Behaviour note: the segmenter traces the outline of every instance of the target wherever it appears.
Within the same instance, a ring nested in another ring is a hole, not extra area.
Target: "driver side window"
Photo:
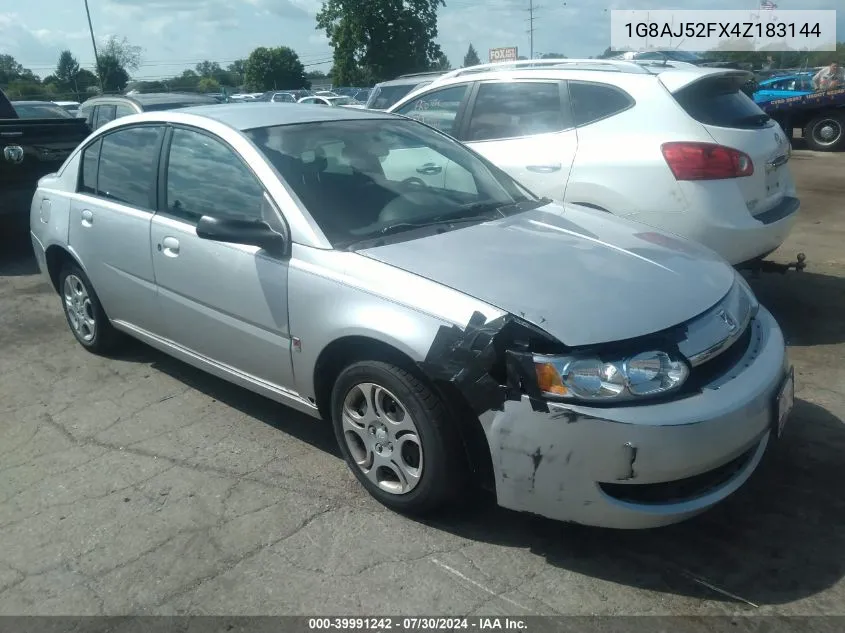
[[[409,102],[397,110],[398,113],[414,118],[452,136],[457,135],[456,122],[459,111],[468,91],[469,84],[462,84],[427,93]]]

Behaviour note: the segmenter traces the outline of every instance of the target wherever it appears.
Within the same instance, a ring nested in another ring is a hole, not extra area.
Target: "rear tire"
[[[78,342],[88,351],[97,354],[105,354],[115,350],[121,341],[121,336],[112,326],[89,279],[82,269],[76,263],[68,263],[62,269],[59,276],[58,289],[67,323]]]
[[[839,112],[830,112],[821,115],[810,121],[804,130],[804,139],[809,148],[816,151],[837,151],[845,148],[845,113]]]
[[[459,497],[466,483],[462,446],[456,423],[449,415],[448,409],[437,394],[421,379],[404,369],[388,363],[364,360],[350,365],[340,373],[332,391],[331,410],[335,434],[343,456],[358,480],[371,495],[382,504],[398,512],[420,515],[440,509]]]

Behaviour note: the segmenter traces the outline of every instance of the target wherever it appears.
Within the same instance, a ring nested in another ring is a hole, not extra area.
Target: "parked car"
[[[436,78],[446,73],[439,71],[425,72],[402,75],[396,79],[378,83],[370,92],[366,104],[367,109],[382,110],[387,110],[411,91],[427,85]]]
[[[96,131],[56,174],[43,180],[32,202],[31,237],[39,266],[59,295],[69,327],[83,348],[100,354],[120,344],[118,333],[128,334],[195,366],[313,416],[332,421],[342,453],[359,482],[384,505],[407,513],[443,508],[474,474],[493,488],[501,505],[558,519],[627,529],[674,523],[711,507],[743,485],[783,427],[794,392],[782,331],[737,272],[711,251],[684,240],[583,207],[564,208],[532,194],[494,165],[446,135],[410,119],[364,110],[255,103],[146,113],[113,121]],[[450,175],[440,186],[427,186],[404,154],[423,149]]]
[[[73,116],[76,116],[80,103],[77,101],[54,101],[53,103],[58,106],[64,109]]]
[[[800,205],[789,168],[791,148],[785,133],[740,90],[748,76],[744,71],[702,68],[686,64],[633,62],[608,60],[538,60],[522,63],[490,64],[453,71],[401,99],[389,111],[417,118],[455,137],[496,164],[536,193],[562,202],[579,204],[621,216],[703,243],[737,266],[761,265],[761,260],[783,243],[795,223]],[[449,177],[444,168],[421,151],[416,158],[422,179],[431,186]]]
[[[65,109],[52,102],[44,101],[29,100],[27,101],[12,101],[11,104],[15,110],[19,119],[59,119],[76,118],[71,114]]]
[[[811,94],[814,90],[812,80],[815,72],[801,72],[803,73],[788,74],[759,81],[757,90],[753,96],[755,102],[759,104],[763,104],[775,99]]]
[[[46,102],[10,102],[0,90],[0,221],[11,221],[24,227],[37,182],[41,177],[58,169],[70,154],[72,150],[90,134],[90,129],[84,121],[74,118],[56,105]]]
[[[330,90],[322,90],[314,93],[314,95],[322,97],[335,97],[344,96]]]
[[[258,101],[272,102],[277,103],[296,103],[298,99],[292,92],[284,91],[273,91],[266,93],[259,98]]]
[[[339,106],[352,107],[358,107],[363,108],[364,104],[356,100],[349,97],[337,96],[322,96],[316,95],[314,96],[309,96],[299,99],[297,103],[304,104],[339,107]]]
[[[132,95],[109,95],[94,97],[87,100],[80,106],[77,116],[83,117],[94,130],[115,119],[142,112],[167,110],[204,105],[219,104],[218,100],[210,96],[200,94],[182,93],[141,93]]]

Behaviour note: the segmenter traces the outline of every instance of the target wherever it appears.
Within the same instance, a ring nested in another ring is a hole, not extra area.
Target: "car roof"
[[[109,100],[113,99],[130,101],[143,107],[147,106],[174,103],[192,103],[203,104],[215,102],[214,98],[204,95],[173,92],[175,93],[143,93],[128,95],[100,95],[91,98],[86,102],[92,102],[96,100]]]
[[[392,80],[383,81],[376,84],[378,87],[398,85],[415,85],[421,82],[434,79],[434,80],[446,74],[446,71],[442,72],[433,71],[415,74],[403,75]]]
[[[58,104],[50,101],[38,100],[13,100],[9,102],[15,105],[45,105],[54,106]]]
[[[392,119],[396,116],[384,112],[359,109],[339,108],[329,108],[319,105],[257,102],[241,104],[219,104],[186,108],[175,111],[181,114],[191,114],[216,120],[241,131],[261,127],[343,120],[357,120]],[[154,112],[157,120],[166,120],[172,111]]]

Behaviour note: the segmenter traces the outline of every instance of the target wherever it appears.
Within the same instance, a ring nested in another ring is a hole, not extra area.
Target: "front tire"
[[[98,354],[103,354],[113,351],[119,342],[119,335],[109,321],[88,277],[77,264],[66,264],[59,274],[59,291],[67,323],[78,342],[88,351]]]
[[[337,440],[347,464],[367,491],[382,504],[399,512],[411,514],[425,514],[441,508],[457,498],[464,485],[460,435],[441,398],[422,380],[404,369],[384,362],[366,361],[352,364],[342,371],[333,388],[331,402],[332,419]]]
[[[845,115],[841,112],[830,112],[819,116],[810,121],[804,131],[804,138],[809,148],[816,151],[836,151],[845,148]]]

